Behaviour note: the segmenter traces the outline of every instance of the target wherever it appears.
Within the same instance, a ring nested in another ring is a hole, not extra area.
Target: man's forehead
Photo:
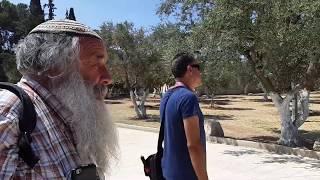
[[[80,37],[79,36],[79,41],[81,49],[87,50],[96,49],[104,50],[106,49],[103,41],[99,39],[93,37],[89,37],[84,36]]]
[[[103,53],[106,57],[106,49],[104,44],[102,40],[96,38],[90,37],[81,37],[79,38],[80,46],[80,51],[83,53],[87,53],[85,54],[89,55],[93,53]]]
[[[80,45],[86,46],[96,44],[94,45],[98,45],[102,47],[105,47],[104,42],[100,39],[99,39],[92,37],[85,36],[81,36],[79,37]]]

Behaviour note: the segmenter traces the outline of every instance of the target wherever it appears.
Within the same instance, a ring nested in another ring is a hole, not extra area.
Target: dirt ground
[[[272,102],[265,102],[263,99],[262,94],[255,94],[251,95],[222,95],[214,97],[214,107],[210,107],[211,99],[202,99],[200,105],[206,120],[207,119],[214,119],[220,121],[226,137],[264,142],[270,142],[275,143],[278,139],[280,131],[280,122],[278,113]],[[151,127],[159,127],[159,99],[155,98],[149,98],[146,104],[149,118],[145,120],[139,120],[135,118],[135,113],[132,104],[128,98],[123,98],[119,99],[110,99],[106,100],[112,117],[116,122]],[[299,129],[303,138],[310,140],[315,140],[320,137],[320,91],[311,93],[310,104],[310,116],[304,124]]]

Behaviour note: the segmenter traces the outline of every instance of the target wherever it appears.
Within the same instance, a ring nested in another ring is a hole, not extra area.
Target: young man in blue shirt
[[[175,78],[176,82],[175,86],[171,87],[163,97],[160,104],[160,118],[165,120],[164,133],[164,151],[162,161],[162,168],[165,179],[170,180],[193,180],[197,179],[202,180],[207,180],[208,178],[206,167],[206,144],[204,126],[204,118],[199,105],[197,97],[194,93],[195,88],[201,85],[201,76],[199,62],[191,55],[185,53],[181,53],[176,55],[172,64],[172,72]]]

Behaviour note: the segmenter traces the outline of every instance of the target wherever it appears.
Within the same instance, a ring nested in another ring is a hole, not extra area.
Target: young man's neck
[[[176,82],[175,86],[185,86],[189,89],[193,91],[195,91],[195,87],[191,86],[191,84],[187,79],[183,78],[176,78]]]

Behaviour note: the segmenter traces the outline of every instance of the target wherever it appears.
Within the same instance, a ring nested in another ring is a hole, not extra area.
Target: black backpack
[[[21,100],[22,106],[22,114],[20,114],[19,119],[19,128],[21,133],[18,138],[19,155],[27,165],[32,169],[35,165],[39,160],[39,159],[34,153],[30,145],[30,144],[32,140],[30,135],[34,129],[36,125],[36,112],[34,108],[34,106],[30,98],[26,92],[20,87],[14,84],[4,82],[0,82],[0,87],[1,89],[5,89],[13,93]]]
[[[170,94],[165,102],[164,108],[163,117],[161,120],[160,130],[159,133],[157,147],[157,152],[148,156],[146,160],[144,156],[141,156],[140,158],[143,164],[145,176],[147,176],[151,179],[149,180],[163,180],[165,179],[163,175],[161,161],[163,156],[163,152],[164,150],[162,146],[162,144],[164,140],[164,130],[165,122],[164,124],[165,118],[165,111],[167,103],[170,97],[174,92],[177,88],[184,88],[184,86],[177,86],[179,87],[175,87],[172,93]]]

